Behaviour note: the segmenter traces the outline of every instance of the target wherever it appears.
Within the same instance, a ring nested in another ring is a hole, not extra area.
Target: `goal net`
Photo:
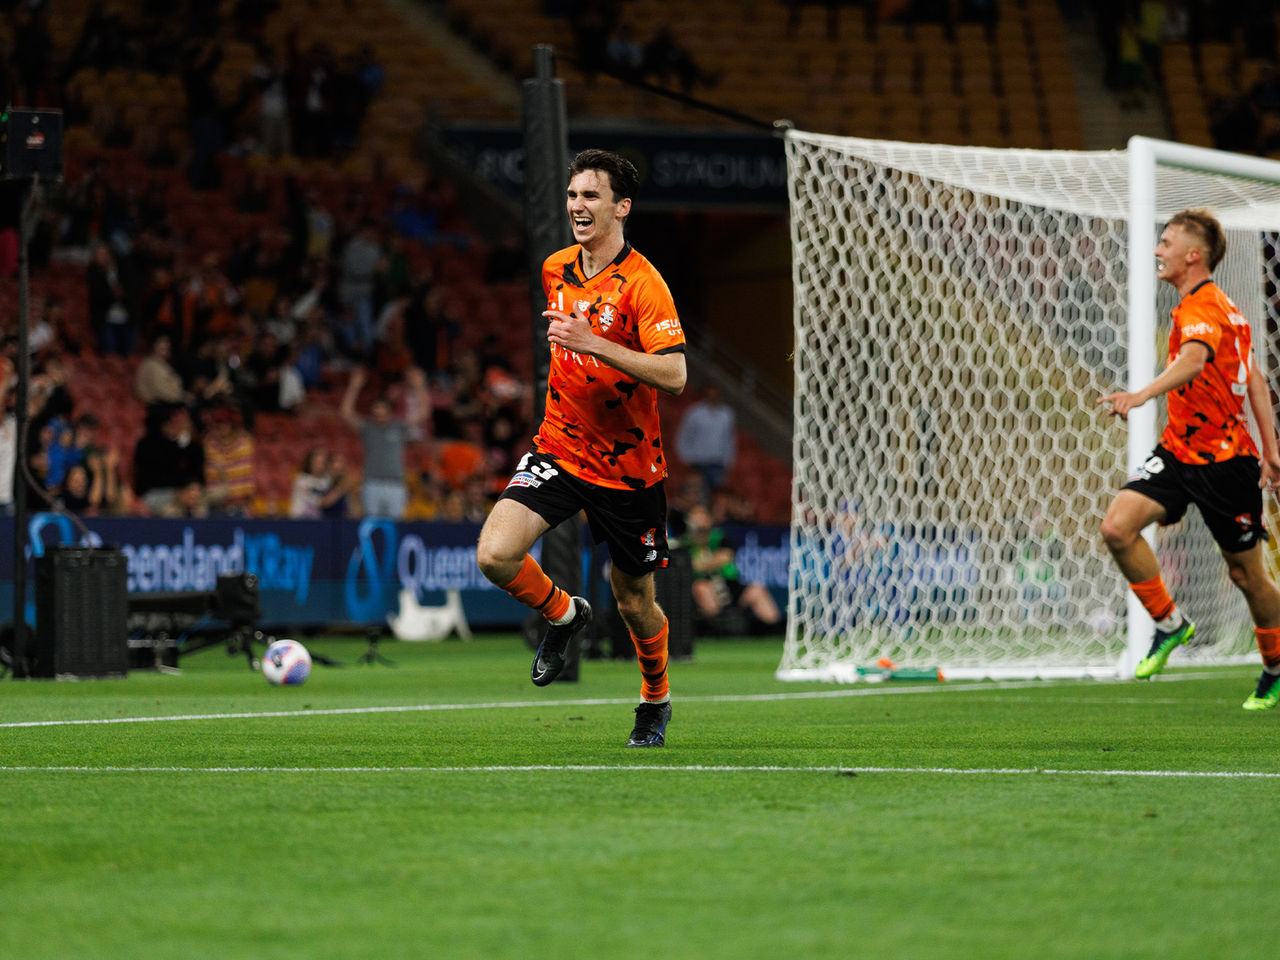
[[[947,677],[1117,675],[1146,653],[1151,627],[1102,544],[1097,530],[1110,499],[1153,448],[1162,427],[1164,401],[1151,402],[1122,423],[1095,405],[1097,396],[1149,383],[1163,364],[1175,291],[1154,280],[1154,245],[1166,219],[1184,206],[1210,206],[1228,230],[1228,257],[1214,277],[1252,322],[1263,372],[1276,345],[1280,163],[1135,138],[1127,151],[1065,152],[923,145],[790,132],[787,139],[795,309],[795,421],[789,619],[779,678],[846,680],[872,675],[882,657],[899,666],[940,668]],[[1175,663],[1257,660],[1248,612],[1195,509],[1179,524],[1152,534],[1174,600],[1198,622],[1196,646],[1175,653]]]

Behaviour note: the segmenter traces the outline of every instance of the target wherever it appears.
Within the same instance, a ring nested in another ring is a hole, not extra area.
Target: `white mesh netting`
[[[789,622],[780,678],[850,680],[885,656],[900,665],[938,667],[954,676],[1114,672],[1125,646],[1126,586],[1100,541],[1097,525],[1126,475],[1126,427],[1100,414],[1094,399],[1127,386],[1128,168],[1125,152],[1055,152],[936,146],[792,133],[787,136],[795,296],[795,438]],[[1270,231],[1280,230],[1280,193],[1275,184],[1162,166],[1156,176],[1156,236],[1167,216],[1186,206],[1211,206],[1228,229],[1229,257],[1214,277],[1253,322],[1255,341],[1273,347],[1277,266]],[[1255,656],[1249,617],[1197,512],[1158,534],[1157,548],[1171,592],[1199,624],[1198,644],[1179,659],[1227,660]],[[1157,355],[1162,365],[1174,292],[1166,287],[1155,300]]]

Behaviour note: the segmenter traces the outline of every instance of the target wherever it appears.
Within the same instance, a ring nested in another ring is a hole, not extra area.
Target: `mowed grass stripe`
[[[577,707],[632,705],[636,702],[634,697],[558,699],[391,705],[359,707],[188,714],[0,722],[0,729],[228,720],[361,715],[466,710],[538,709],[550,706]],[[1035,680],[923,684],[908,686],[878,685],[837,689],[755,694],[696,695],[677,698],[679,703],[754,703],[971,692],[982,691],[1125,683],[1129,680],[1092,678],[1075,680]],[[1160,682],[1220,679],[1221,673],[1186,672],[1164,676]],[[1133,698],[1130,702],[1156,703],[1160,701]]]
[[[869,766],[703,765],[542,764],[538,765],[388,766],[301,767],[297,766],[87,766],[0,766],[0,773],[199,773],[226,774],[260,773],[277,774],[374,773],[465,773],[547,772],[558,773],[642,772],[691,773],[800,773],[978,775],[1023,776],[1071,776],[1238,779],[1280,779],[1280,772],[1244,771],[1138,770],[1103,769],[910,767]]]

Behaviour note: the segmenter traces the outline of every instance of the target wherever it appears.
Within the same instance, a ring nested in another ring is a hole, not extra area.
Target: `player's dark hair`
[[[639,175],[634,165],[624,157],[608,151],[596,149],[588,149],[577,154],[570,163],[569,170],[570,179],[583,171],[594,170],[605,173],[609,176],[614,202],[633,198],[639,183]]]
[[[1189,208],[1178,212],[1169,220],[1168,225],[1180,227],[1194,234],[1203,243],[1210,273],[1216,268],[1225,256],[1226,250],[1225,234],[1221,225],[1208,208]]]

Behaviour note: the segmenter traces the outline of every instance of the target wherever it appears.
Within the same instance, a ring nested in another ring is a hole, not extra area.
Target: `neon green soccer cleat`
[[[1196,628],[1194,622],[1184,618],[1182,626],[1177,630],[1170,632],[1156,631],[1150,650],[1147,656],[1140,661],[1135,670],[1135,677],[1142,679],[1149,678],[1163,670],[1171,653],[1177,646],[1184,645],[1194,637]]]
[[[1274,709],[1280,701],[1280,676],[1263,672],[1259,679],[1256,690],[1243,703],[1243,709],[1253,711]]]

